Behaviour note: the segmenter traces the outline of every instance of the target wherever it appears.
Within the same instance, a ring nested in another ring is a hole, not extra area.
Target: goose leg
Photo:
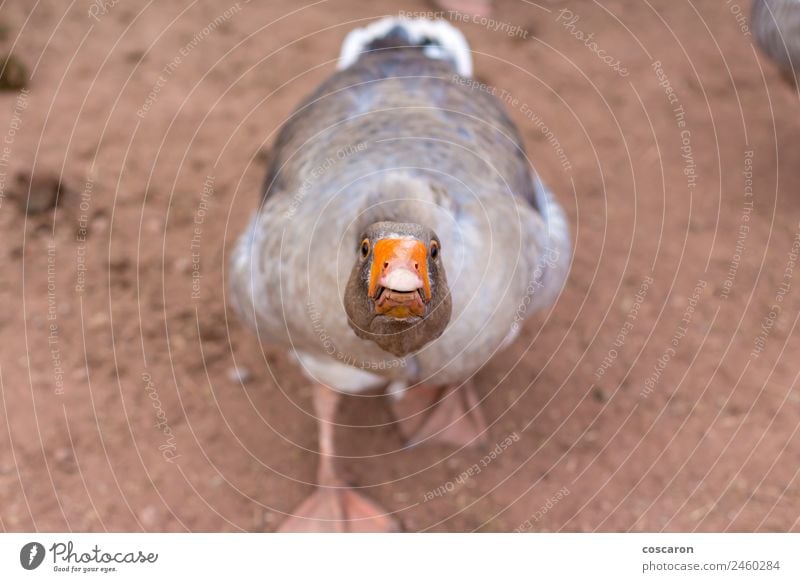
[[[417,386],[398,394],[393,394],[393,408],[400,430],[407,442],[407,446],[413,446],[423,442],[443,443],[453,446],[477,446],[486,443],[487,424],[479,405],[479,399],[470,381],[462,385],[441,387],[426,385]]]
[[[398,524],[387,512],[371,500],[350,488],[336,474],[334,462],[334,420],[340,397],[339,393],[323,385],[317,385],[314,389],[314,406],[318,420],[320,459],[318,469],[318,487],[314,493],[292,512],[291,516],[279,528],[279,532],[383,532],[400,531]]]

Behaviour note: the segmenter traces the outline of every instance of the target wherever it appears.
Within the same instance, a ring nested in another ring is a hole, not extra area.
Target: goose
[[[491,89],[473,80],[471,54],[463,34],[446,21],[388,17],[349,32],[342,46],[337,71],[295,110],[279,131],[259,206],[231,256],[228,277],[231,306],[262,341],[286,349],[311,383],[319,434],[317,489],[282,524],[279,531],[400,531],[399,519],[344,481],[336,471],[333,426],[341,395],[387,390],[398,428],[409,446],[433,443],[472,447],[486,441],[487,426],[472,377],[498,351],[512,343],[524,318],[553,304],[565,282],[572,252],[567,215],[531,167],[518,132]]]
[[[754,0],[752,7],[751,20],[754,36],[762,51],[777,64],[786,80],[792,85],[796,85],[797,74],[800,70],[800,0]]]

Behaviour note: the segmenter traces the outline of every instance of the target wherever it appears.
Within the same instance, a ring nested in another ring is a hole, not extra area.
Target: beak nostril
[[[415,270],[419,270],[419,264],[417,263],[414,264]]]
[[[389,262],[384,262],[384,266],[383,264],[384,269],[388,268],[389,264]]]

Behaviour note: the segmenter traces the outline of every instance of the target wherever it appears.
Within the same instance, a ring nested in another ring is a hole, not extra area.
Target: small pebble
[[[108,230],[109,223],[109,219],[102,215],[98,215],[92,219],[91,226],[92,231],[95,231],[99,233],[102,233]]]
[[[405,503],[408,502],[409,498],[409,494],[405,492],[395,492],[393,496],[396,501],[401,503]]]
[[[228,370],[228,377],[230,381],[237,383],[245,384],[249,383],[252,379],[252,375],[250,371],[246,368],[242,366],[233,367]]]
[[[13,194],[19,207],[29,215],[41,213],[51,209],[55,206],[59,198],[64,195],[65,190],[58,174],[46,171],[33,175],[26,173],[21,173],[16,176],[16,182]]]
[[[176,259],[173,264],[175,269],[179,272],[186,274],[191,273],[192,267],[191,260],[187,257],[181,257],[183,258]]]
[[[72,450],[68,448],[59,448],[54,453],[54,458],[56,466],[58,469],[66,473],[73,473],[77,471],[77,464]]]
[[[271,525],[280,522],[280,516],[268,510],[265,510],[263,516],[264,523]]]
[[[463,464],[458,458],[454,457],[450,457],[445,461],[445,465],[448,469],[453,470],[459,469]]]
[[[94,330],[105,327],[110,321],[108,315],[104,312],[98,312],[91,316],[88,321],[88,327]]]
[[[0,90],[7,91],[16,91],[25,88],[29,80],[27,68],[15,55],[7,55],[0,58]]]
[[[271,161],[272,157],[272,149],[268,147],[264,147],[259,149],[255,156],[258,161],[266,164]]]
[[[139,518],[142,524],[146,528],[151,529],[155,527],[158,523],[158,519],[159,515],[158,509],[154,506],[150,505],[145,507],[139,514]]]

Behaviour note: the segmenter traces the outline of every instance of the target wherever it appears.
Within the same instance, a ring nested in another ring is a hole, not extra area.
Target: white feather
[[[345,69],[354,64],[362,53],[370,43],[385,36],[396,26],[402,26],[412,43],[423,43],[427,38],[436,43],[424,49],[426,56],[433,59],[452,60],[459,75],[470,78],[473,72],[470,48],[462,33],[448,22],[443,20],[413,19],[398,17],[386,17],[365,27],[352,30],[343,42],[338,63],[338,70]]]
[[[333,357],[312,355],[306,352],[296,351],[289,353],[295,356],[305,375],[315,381],[344,392],[351,393],[358,393],[379,388],[387,384],[387,378],[339,361]]]

